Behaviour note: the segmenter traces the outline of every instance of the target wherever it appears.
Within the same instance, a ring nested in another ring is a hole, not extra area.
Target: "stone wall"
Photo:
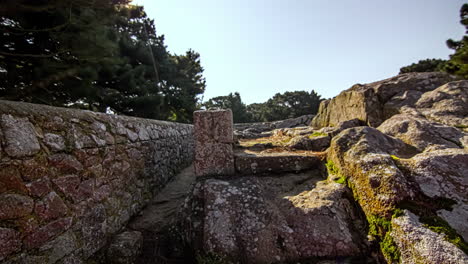
[[[194,144],[192,125],[174,123],[136,118],[8,101],[0,101],[0,263],[82,263],[105,245],[109,238],[124,226],[178,170],[192,161]]]

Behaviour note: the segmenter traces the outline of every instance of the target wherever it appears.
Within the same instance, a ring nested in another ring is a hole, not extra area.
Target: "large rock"
[[[245,139],[266,137],[270,136],[273,130],[280,129],[297,128],[307,126],[309,125],[314,115],[305,115],[300,117],[270,122],[248,123],[240,123],[234,124],[235,134],[237,138]]]
[[[3,130],[6,145],[4,150],[9,156],[14,157],[21,157],[34,155],[40,151],[40,146],[37,137],[35,129],[31,122],[26,118],[17,118],[10,115],[3,114],[0,121],[1,127]]]
[[[316,155],[295,153],[293,152],[277,152],[270,153],[262,151],[264,152],[240,152],[235,154],[235,163],[236,173],[246,175],[257,174],[273,173],[298,172],[313,169],[319,169],[323,167],[321,157]]]
[[[434,90],[426,93],[422,95],[415,105],[427,118],[447,125],[468,128],[468,81],[464,80],[449,83],[441,86]]]
[[[450,81],[454,80],[454,77],[444,73],[408,73],[384,80],[364,85],[358,84],[342,92],[337,96],[330,100],[323,101],[320,105],[318,113],[311,123],[313,127],[318,128],[330,126],[335,126],[340,122],[356,118],[363,121],[370,126],[376,127],[392,115],[399,113],[399,109],[403,106],[412,105],[420,98],[423,93],[430,91]]]
[[[468,145],[468,135],[456,128],[429,121],[422,116],[404,113],[395,115],[385,121],[377,128],[384,133],[400,139],[406,143],[415,147],[420,151],[450,148],[459,148],[464,145]]]
[[[348,129],[343,131],[333,139],[330,147],[328,157],[340,170],[342,175],[349,178],[349,183],[353,186],[353,190],[358,200],[366,215],[375,215],[386,216],[390,215],[394,207],[400,202],[413,196],[414,195],[404,174],[400,171],[391,155],[402,157],[408,157],[417,153],[413,147],[402,142],[402,141],[386,135],[376,129],[368,127],[358,127]]]
[[[279,178],[265,178],[247,177],[227,181],[212,179],[201,181],[196,184],[191,198],[187,200],[186,208],[190,211],[190,221],[192,242],[196,250],[214,253],[244,263],[262,263],[287,262],[305,260],[313,257],[332,258],[339,256],[358,256],[366,254],[362,234],[358,232],[356,226],[360,221],[360,217],[348,199],[350,195],[344,185],[325,181],[317,183],[316,187],[310,186],[294,189],[295,182],[305,182],[310,185],[311,180],[299,175]]]
[[[468,220],[468,151],[461,149],[445,149],[427,153],[423,153],[415,156],[409,161],[407,167],[412,173],[412,180],[416,183],[423,194],[431,199],[444,198],[452,200],[455,204],[449,209],[441,209],[436,213],[441,217],[468,242],[468,228],[467,224]]]
[[[318,151],[323,151],[327,149],[329,147],[330,143],[330,137],[327,135],[323,136],[312,137],[308,136],[301,136],[293,138],[288,144],[289,147],[295,149],[301,150]]]
[[[391,235],[398,246],[401,254],[400,260],[402,264],[424,263],[429,264],[437,264],[441,263],[448,264],[453,264],[468,263],[468,256],[459,248],[444,239],[444,235],[433,232],[421,224],[418,217],[405,209],[404,215],[393,219],[391,223],[392,227]]]

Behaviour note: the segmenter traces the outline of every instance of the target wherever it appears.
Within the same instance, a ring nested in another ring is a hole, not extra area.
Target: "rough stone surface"
[[[12,253],[19,251],[21,248],[22,243],[21,242],[20,236],[18,232],[12,229],[6,228],[0,228],[0,260],[1,262],[4,258]]]
[[[397,139],[393,138],[382,133],[376,129],[368,127],[358,127],[345,130],[333,139],[330,147],[329,158],[340,168],[341,172],[345,177],[349,177],[349,181],[354,187],[354,192],[358,199],[366,215],[375,215],[388,216],[398,202],[408,199],[414,195],[405,176],[396,165],[390,155],[394,155],[400,157],[407,157],[416,153],[414,148]]]
[[[33,125],[29,122],[28,118],[18,118],[8,114],[1,114],[1,127],[3,130],[5,141],[5,146],[4,150],[9,156],[14,157],[21,157],[33,155],[37,153],[40,149],[39,142],[37,138],[35,129]]]
[[[294,128],[299,127],[308,126],[314,116],[315,115],[306,115],[295,118],[271,122],[249,123],[238,123],[234,124],[234,133],[237,138],[257,138],[271,135],[267,132],[277,129],[288,128]]]
[[[229,257],[237,261],[249,263],[265,263],[297,261],[313,257],[357,256],[362,253],[362,237],[357,234],[354,224],[359,222],[358,216],[354,212],[351,204],[344,194],[347,192],[345,186],[330,182],[321,182],[311,191],[318,179],[311,179],[309,175],[303,174],[294,176],[290,175],[279,178],[261,177],[263,178],[250,177],[228,180],[219,180],[211,179],[200,181],[196,184],[191,197],[186,200],[186,207],[190,213],[191,238],[195,248]]]
[[[303,155],[295,153],[269,153],[243,152],[235,153],[235,162],[236,172],[239,174],[244,174],[248,175],[253,174],[277,173],[292,172],[298,172],[311,169],[320,169],[322,166],[322,162],[320,158],[314,155]]]
[[[193,126],[189,125],[61,108],[0,100],[0,203],[0,257],[7,263],[86,263],[90,257],[106,245],[108,238],[122,229],[132,216],[136,215],[165,184],[181,169],[192,162],[194,151]]]
[[[423,94],[420,99],[416,102],[415,107],[419,109],[428,119],[448,125],[452,126],[467,127],[468,125],[468,81],[464,80],[449,83],[441,86],[434,90]]]
[[[423,117],[405,113],[395,115],[388,119],[377,128],[384,133],[400,139],[406,143],[415,147],[420,151],[441,149],[448,148],[459,148],[468,143],[468,135],[456,128],[441,124],[429,121]]]
[[[2,194],[0,197],[0,220],[16,219],[27,215],[33,211],[34,201],[30,198],[26,196],[15,194]]]
[[[431,198],[447,198],[452,200],[456,203],[451,210],[441,210],[437,213],[453,227],[467,242],[468,240],[468,228],[467,224],[468,218],[468,205],[466,201],[468,201],[468,152],[461,149],[445,149],[435,151],[428,153],[424,153],[414,156],[409,162],[408,167],[412,172],[412,178],[414,182],[418,184],[420,190],[427,196]]]
[[[233,142],[233,122],[231,110],[209,110],[205,111],[195,111],[194,114],[195,152],[195,164],[194,162],[195,173],[197,176],[220,175],[232,175],[234,171]]]
[[[320,128],[330,126],[336,126],[339,122],[354,119],[356,118],[363,121],[370,126],[375,127],[379,125],[385,120],[395,114],[399,113],[400,108],[407,105],[414,105],[421,95],[425,92],[433,90],[439,86],[454,80],[454,77],[443,73],[406,73],[381,81],[363,85],[357,84],[349,89],[342,92],[337,96],[330,100],[323,101],[320,105],[317,116],[312,120],[311,125],[316,128]]]
[[[405,210],[405,215],[392,219],[392,228],[391,235],[400,249],[401,257],[401,263],[415,264],[420,263],[435,264],[444,263],[451,264],[468,263],[468,256],[461,250],[454,245],[444,239],[444,234],[438,234],[424,227],[419,221],[417,216],[410,212]]]
[[[140,255],[142,246],[143,238],[141,232],[135,231],[126,231],[115,236],[109,246],[107,253],[107,259],[108,263],[117,264],[131,264],[135,263],[136,259]]]
[[[291,140],[288,144],[288,146],[294,149],[302,150],[319,151],[323,151],[327,149],[329,147],[330,143],[330,137],[328,136],[308,137],[310,136],[299,136],[301,137],[296,137]]]

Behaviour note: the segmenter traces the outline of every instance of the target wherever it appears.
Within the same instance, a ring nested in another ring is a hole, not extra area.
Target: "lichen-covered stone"
[[[141,232],[135,231],[126,231],[115,236],[109,246],[107,252],[107,262],[114,264],[131,264],[136,263],[137,258],[141,253],[143,238]]]
[[[12,157],[19,157],[30,156],[35,154],[40,151],[40,147],[39,142],[37,138],[35,129],[33,125],[31,124],[27,118],[16,118],[11,115],[3,114],[1,117],[1,122],[0,122],[3,132],[5,140],[5,145],[6,145],[4,149],[7,154]]]
[[[0,220],[15,219],[25,216],[32,212],[34,204],[34,201],[29,197],[17,194],[0,194]]]
[[[434,199],[441,198],[445,198],[450,199],[455,202],[451,210],[441,210],[437,213],[468,242],[468,228],[467,224],[468,216],[468,206],[466,202],[468,199],[468,152],[462,149],[445,149],[419,154],[413,157],[408,164],[408,168],[412,173],[412,180],[417,184],[419,188],[426,196]]]
[[[195,249],[216,254],[247,263],[262,263],[295,262],[315,257],[355,256],[361,254],[362,237],[355,233],[355,224],[359,222],[350,203],[345,197],[346,188],[342,185],[333,183],[319,183],[315,189],[297,194],[293,193],[286,196],[285,191],[292,191],[294,181],[305,182],[302,176],[285,176],[284,178],[250,177],[228,180],[219,180],[211,179],[198,182],[195,186],[191,197],[187,200],[186,207],[189,212],[191,240]]]
[[[76,237],[74,233],[70,231],[68,231],[42,246],[39,250],[41,252],[46,252],[47,258],[48,259],[47,263],[52,264],[57,262],[57,261],[74,252],[79,245]]]
[[[40,247],[58,235],[69,229],[71,226],[73,221],[71,217],[67,218],[62,218],[49,223],[27,236],[25,238],[23,241],[24,244],[27,249],[31,249]]]
[[[0,193],[8,192],[8,191],[22,194],[26,194],[28,193],[28,189],[27,189],[25,184],[21,177],[20,173],[17,166],[0,164]]]
[[[330,143],[330,138],[327,134],[326,136],[311,137],[307,136],[296,137],[292,139],[289,143],[288,141],[288,146],[294,149],[302,150],[319,151],[323,151],[327,149],[329,147]]]
[[[420,99],[416,102],[415,107],[419,109],[428,119],[448,125],[453,126],[459,126],[464,127],[468,126],[468,80],[451,82],[441,86],[434,90],[423,94]]]
[[[6,228],[2,228],[0,227],[0,261],[2,261],[7,256],[20,250],[21,248],[22,243],[21,242],[20,233],[12,229]]]
[[[192,161],[194,154],[194,141],[192,125],[121,116],[18,102],[0,101],[0,156],[2,160],[0,167],[0,227],[14,227],[23,242],[21,249],[5,258],[6,263],[45,263],[58,261],[58,263],[85,263],[89,257],[104,247],[109,238],[118,231],[169,181],[173,175]],[[19,148],[12,148],[19,143]]]
[[[317,169],[322,167],[322,162],[319,156],[311,155],[304,155],[293,153],[263,153],[243,152],[235,153],[235,165],[237,173],[246,175],[271,173],[298,172],[311,169]]]
[[[60,135],[55,134],[51,133],[46,133],[44,136],[44,140],[45,144],[51,148],[51,150],[56,151],[61,151],[65,150],[66,147],[64,138]]]
[[[342,175],[349,178],[349,181],[353,187],[353,191],[356,196],[366,215],[372,215],[389,216],[396,205],[401,201],[408,199],[414,195],[409,183],[404,175],[397,166],[391,156],[392,155],[399,157],[407,157],[415,154],[416,152],[414,148],[397,139],[393,138],[382,133],[376,129],[368,127],[357,127],[345,130],[333,139],[329,151],[328,157],[339,168]]]
[[[194,162],[195,173],[197,176],[218,175],[232,175],[234,172],[234,161],[232,143],[233,145],[233,129],[232,114],[231,110],[209,110],[207,111],[195,111],[194,114],[195,148],[195,164]]]
[[[400,263],[407,264],[420,263],[435,264],[444,263],[451,264],[468,263],[468,256],[459,248],[444,239],[444,235],[436,233],[423,226],[419,221],[418,217],[405,209],[403,216],[392,219],[392,228],[391,235],[398,246],[401,254]]]
[[[378,127],[379,130],[386,134],[400,139],[406,143],[415,147],[420,151],[423,151],[427,149],[433,150],[447,148],[459,148],[463,145],[465,136],[463,132],[453,127],[447,126],[442,124],[429,121],[423,117],[404,113],[406,114],[397,114],[388,119]]]
[[[68,209],[64,202],[55,192],[51,192],[40,201],[36,203],[35,208],[35,212],[41,219],[49,221],[62,217],[67,215]]]
[[[357,84],[349,89],[342,92],[337,96],[329,100],[321,102],[317,115],[310,124],[314,127],[318,128],[330,126],[335,126],[340,122],[357,118],[369,125],[375,127],[379,125],[385,120],[395,114],[399,113],[399,109],[404,106],[413,105],[424,92],[430,91],[456,78],[445,73],[406,73],[391,78],[376,82],[363,85]],[[403,96],[410,93],[414,96]]]

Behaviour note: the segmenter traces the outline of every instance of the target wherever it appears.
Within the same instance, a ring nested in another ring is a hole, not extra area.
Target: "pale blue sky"
[[[448,38],[461,39],[464,31],[459,21],[459,9],[465,1],[461,0],[249,0],[167,0],[163,1],[137,0],[137,4],[144,5],[149,17],[155,20],[157,34],[164,34],[169,50],[180,55],[190,48],[200,53],[207,84],[204,100],[238,91],[245,103],[263,102],[278,92],[313,89],[326,98],[332,97],[356,83],[363,83],[375,81],[396,75],[401,67],[426,58],[446,58],[453,52],[446,47],[445,42]]]

